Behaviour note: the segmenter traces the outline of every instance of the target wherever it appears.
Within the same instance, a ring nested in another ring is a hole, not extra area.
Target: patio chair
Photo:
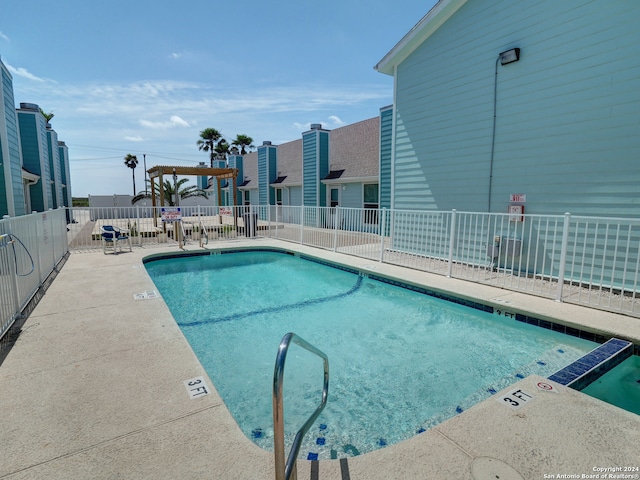
[[[103,253],[107,254],[107,248],[112,248],[114,255],[119,247],[122,252],[122,248],[118,246],[122,242],[127,242],[129,247],[129,251],[132,251],[131,241],[128,230],[116,226],[108,225],[103,225],[101,228],[102,232],[101,234],[103,249]]]

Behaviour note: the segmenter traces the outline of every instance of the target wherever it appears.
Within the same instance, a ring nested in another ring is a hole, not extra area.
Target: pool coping
[[[0,478],[61,478],[199,478],[250,479],[273,478],[273,454],[260,449],[242,434],[213,388],[211,394],[193,401],[186,396],[183,381],[198,375],[210,381],[174,322],[162,298],[135,301],[134,294],[155,288],[141,265],[142,258],[160,249],[154,248],[114,255],[74,253],[23,327],[22,334],[0,369],[0,388],[13,394],[0,396],[0,408],[13,414],[0,417],[0,427],[5,434],[0,453],[5,460],[0,468]],[[543,478],[543,474],[592,472],[595,467],[634,464],[640,442],[640,417],[604,403],[549,380],[554,392],[541,391],[535,386],[545,379],[530,376],[513,385],[535,396],[533,403],[514,411],[497,401],[508,389],[425,432],[398,444],[341,462],[319,461],[319,480],[345,478],[342,465],[346,465],[351,479],[426,478],[472,479],[473,466],[488,459],[510,465],[525,478]],[[264,246],[284,249],[343,263],[366,272],[399,278],[418,285],[488,303],[514,313],[534,312],[542,320],[557,318],[566,326],[580,326],[587,332],[640,339],[639,320],[479,285],[378,263],[374,261],[275,241],[250,240],[229,242],[224,248]],[[313,462],[299,461],[299,478],[311,478]]]

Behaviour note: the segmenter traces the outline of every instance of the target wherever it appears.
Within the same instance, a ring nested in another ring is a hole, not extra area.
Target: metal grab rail
[[[296,462],[302,440],[326,405],[328,393],[329,371],[328,357],[323,352],[293,333],[287,333],[282,339],[279,347],[274,369],[273,390],[274,447],[275,461],[275,480],[297,480]],[[323,359],[324,377],[321,403],[296,434],[288,457],[285,464],[284,425],[283,402],[282,397],[285,361],[289,346],[292,342],[317,355]]]
[[[208,233],[207,229],[206,229],[202,220],[199,220],[200,232],[200,239],[199,246],[202,247],[205,245],[208,245],[209,240]],[[207,241],[203,241],[203,237],[205,240]]]

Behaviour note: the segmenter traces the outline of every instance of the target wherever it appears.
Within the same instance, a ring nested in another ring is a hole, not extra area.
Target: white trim
[[[327,185],[339,184],[362,183],[379,183],[379,176],[369,176],[365,177],[350,177],[325,180],[321,180],[321,182]]]
[[[27,181],[30,185],[37,183],[40,178],[40,176],[36,174],[34,174],[23,169],[22,170],[22,177],[23,181]]]
[[[385,55],[373,68],[379,72],[390,75],[395,74],[394,67],[403,61],[419,46],[428,38],[460,8],[468,0],[439,0],[437,4],[395,45],[392,50]]]
[[[390,170],[390,198],[389,209],[395,209],[395,169],[396,147],[397,109],[397,86],[398,82],[397,65],[394,68],[393,102],[392,115],[392,128]]]

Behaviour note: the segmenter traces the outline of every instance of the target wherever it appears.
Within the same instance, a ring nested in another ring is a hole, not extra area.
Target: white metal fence
[[[19,217],[6,217],[0,221],[0,338],[2,338],[49,276],[67,253],[68,249],[66,212],[63,208]]]
[[[638,284],[640,280],[640,219],[620,219],[555,215],[519,215],[448,211],[421,211],[288,206],[253,206],[249,207],[182,207],[182,224],[162,223],[160,210],[147,207],[72,210],[72,218],[80,222],[71,226],[69,246],[74,250],[97,249],[101,246],[100,226],[111,224],[131,229],[134,245],[187,242],[212,243],[219,239],[229,240],[240,237],[269,237],[476,282],[632,315],[640,316]]]

